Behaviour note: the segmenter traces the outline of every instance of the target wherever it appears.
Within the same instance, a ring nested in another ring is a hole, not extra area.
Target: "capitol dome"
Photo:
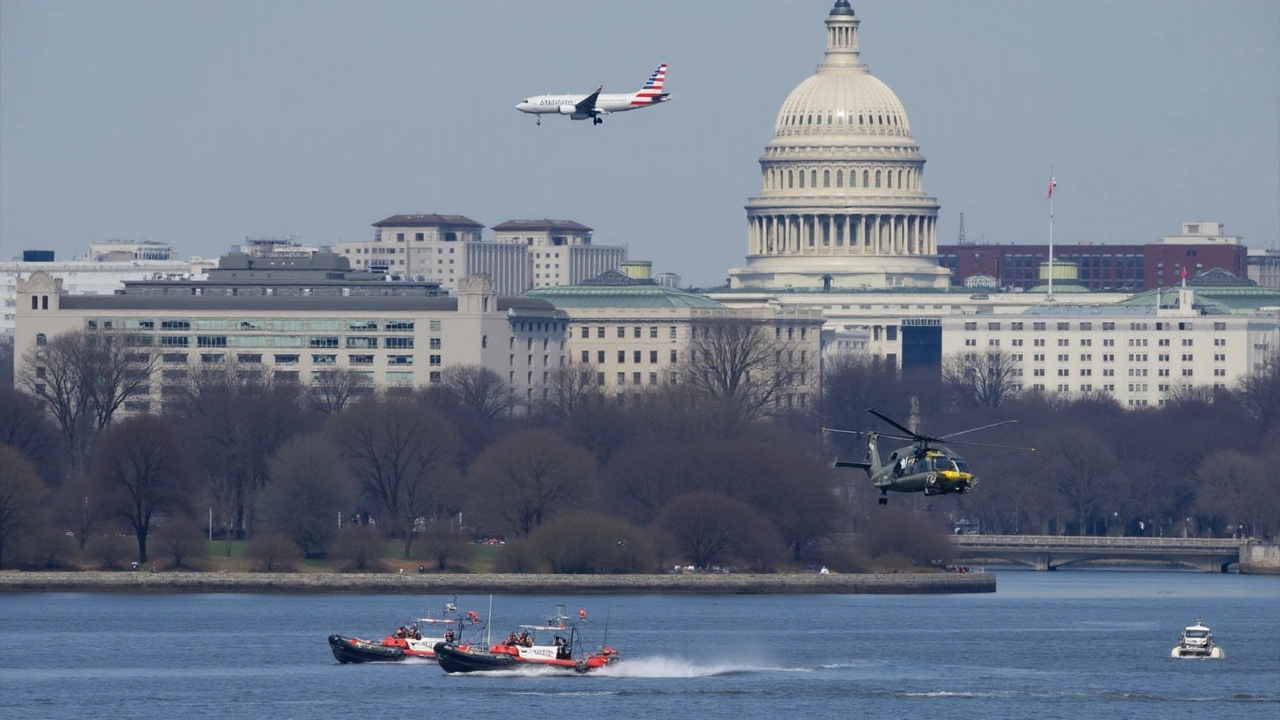
[[[776,117],[774,135],[761,158],[762,188],[746,205],[749,225],[747,267],[730,269],[730,285],[737,288],[817,290],[948,287],[950,272],[938,265],[936,255],[936,224],[938,203],[923,192],[924,158],[912,136],[906,111],[896,94],[861,62],[858,40],[860,20],[847,0],[837,0],[826,18],[826,46],[824,62],[786,97]]]
[[[864,71],[850,73],[820,72],[801,83],[785,100],[779,112],[775,126],[775,137],[802,135],[816,136],[831,135],[845,136],[854,135],[910,137],[910,128],[905,110],[897,96],[884,82]]]

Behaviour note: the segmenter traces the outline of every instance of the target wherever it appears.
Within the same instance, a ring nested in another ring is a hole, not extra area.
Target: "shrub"
[[[282,533],[265,533],[255,537],[247,543],[244,549],[244,557],[253,563],[252,567],[259,572],[294,572],[297,568],[297,564],[303,557],[303,552],[291,539]]]
[[[656,565],[656,556],[653,544],[644,531],[620,519],[594,513],[583,512],[562,516],[546,523],[534,531],[528,539],[546,561],[552,572],[585,574],[600,573],[624,573],[647,572]]]
[[[878,508],[862,526],[862,549],[868,557],[875,559],[892,554],[902,555],[921,567],[940,562],[949,562],[954,556],[954,550],[946,527],[934,519],[906,508],[889,506]]]
[[[372,526],[347,526],[339,532],[333,548],[333,556],[346,562],[338,567],[338,572],[386,572],[388,568],[381,558],[386,549],[386,540],[382,533]]]
[[[546,572],[548,568],[545,560],[535,545],[527,541],[512,541],[500,547],[494,562],[496,572],[505,573],[531,573]]]
[[[136,543],[129,538],[122,537],[114,533],[91,537],[86,546],[86,555],[100,567],[105,570],[113,570],[122,569],[130,563],[132,557],[136,557]]]
[[[174,569],[198,569],[199,561],[207,557],[208,549],[205,533],[197,523],[185,518],[171,518],[155,534],[155,554],[169,559]]]

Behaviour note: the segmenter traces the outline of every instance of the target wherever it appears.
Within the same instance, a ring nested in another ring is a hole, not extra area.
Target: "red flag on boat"
[[[1056,187],[1056,178],[1052,173],[1049,181],[1048,192],[1048,199],[1052,199],[1052,195],[1055,187]]]

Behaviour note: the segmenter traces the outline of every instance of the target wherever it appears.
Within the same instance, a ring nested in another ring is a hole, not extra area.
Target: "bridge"
[[[1093,560],[1133,560],[1187,565],[1209,572],[1226,572],[1230,565],[1240,563],[1242,548],[1248,541],[1229,539],[1118,537],[1086,537],[1003,535],[953,535],[957,558],[973,560],[1004,560],[1031,566],[1038,570],[1053,570],[1064,565]]]

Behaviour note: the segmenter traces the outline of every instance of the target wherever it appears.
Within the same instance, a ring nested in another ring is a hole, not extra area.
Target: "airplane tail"
[[[641,90],[636,93],[632,102],[634,106],[654,104],[666,101],[669,97],[669,93],[663,92],[663,87],[668,64],[662,63],[651,74]]]

